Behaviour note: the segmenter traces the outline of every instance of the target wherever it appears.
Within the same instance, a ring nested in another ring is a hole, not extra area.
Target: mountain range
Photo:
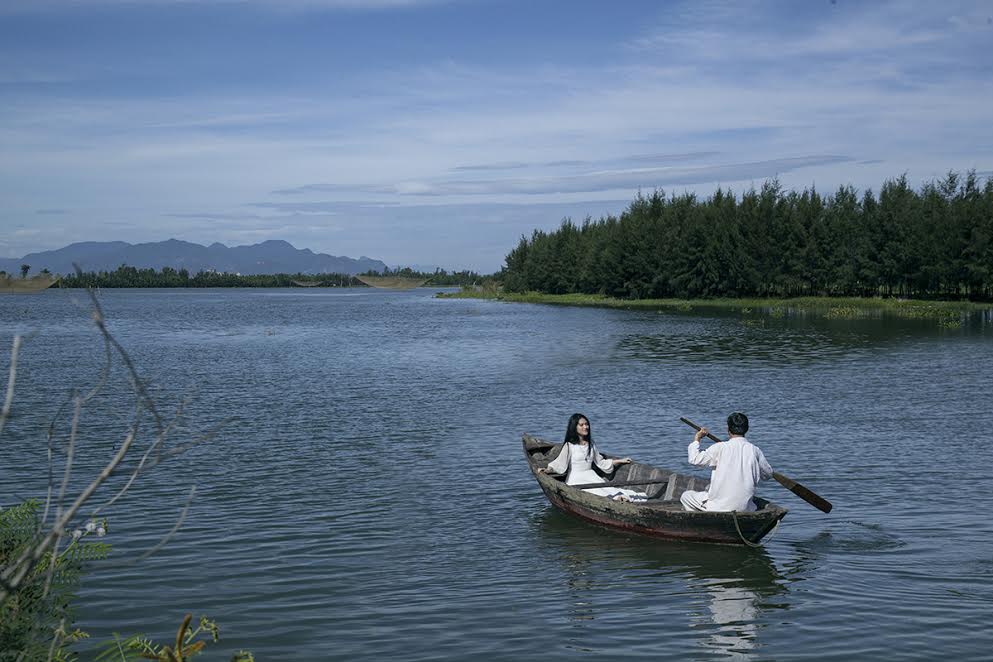
[[[32,253],[20,258],[0,258],[0,269],[10,274],[19,274],[22,263],[30,265],[32,275],[44,268],[56,274],[68,274],[74,272],[74,262],[84,271],[113,271],[122,265],[159,270],[165,266],[178,270],[185,269],[192,274],[202,271],[212,271],[246,274],[302,273],[307,274],[339,273],[346,274],[359,274],[370,270],[383,271],[388,266],[381,261],[363,256],[357,259],[312,252],[308,249],[297,249],[286,241],[271,240],[256,244],[231,247],[216,243],[206,246],[174,239],[160,242],[133,244],[120,241],[106,242],[78,242],[56,250]]]

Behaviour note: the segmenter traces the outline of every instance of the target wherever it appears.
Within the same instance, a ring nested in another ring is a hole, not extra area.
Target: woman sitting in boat
[[[543,469],[538,469],[538,473],[557,474],[566,473],[566,485],[574,485],[607,482],[592,469],[594,465],[605,473],[612,473],[616,466],[631,463],[631,458],[608,459],[598,452],[592,439],[590,424],[588,418],[577,413],[571,416],[568,422],[564,443],[558,457],[552,461]],[[583,491],[621,501],[642,501],[648,498],[646,494],[630,490],[613,487],[588,488]]]

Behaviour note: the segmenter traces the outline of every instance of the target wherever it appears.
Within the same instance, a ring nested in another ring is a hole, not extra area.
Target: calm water
[[[920,321],[830,321],[791,316],[644,313],[433,299],[434,291],[104,291],[100,297],[113,332],[130,353],[165,416],[190,399],[170,444],[178,445],[223,422],[214,438],[146,474],[125,498],[108,510],[112,558],[92,565],[80,598],[79,625],[100,642],[116,631],[169,639],[187,610],[217,619],[223,639],[206,659],[226,659],[238,648],[252,649],[259,660],[488,659],[929,659],[938,655],[981,660],[993,643],[993,493],[991,482],[993,320],[980,314],[955,330]],[[823,515],[772,482],[759,490],[791,511],[764,550],[667,543],[602,530],[552,510],[527,471],[519,440],[524,430],[558,440],[574,410],[589,415],[600,448],[662,466],[683,467],[691,431],[677,421],[682,415],[716,427],[735,408],[750,414],[753,440],[774,466],[834,502],[834,512]],[[0,442],[0,504],[45,493],[45,430],[72,387],[89,388],[99,373],[103,351],[81,293],[55,290],[38,296],[0,297],[3,384],[12,334],[36,331],[22,351],[15,414]],[[134,410],[118,366],[107,389],[83,413],[75,476],[94,471],[122,439]],[[197,490],[182,528],[169,544],[147,559],[137,560],[172,528],[194,484]]]

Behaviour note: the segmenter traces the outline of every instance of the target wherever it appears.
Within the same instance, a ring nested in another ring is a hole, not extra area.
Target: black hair
[[[579,444],[581,439],[577,431],[577,425],[580,420],[586,420],[589,427],[589,432],[587,438],[588,445],[587,450],[587,457],[591,454],[594,446],[592,436],[592,432],[588,417],[579,413],[574,413],[570,418],[568,422],[564,442],[566,443]]]
[[[728,430],[730,433],[738,435],[745,435],[749,427],[749,422],[747,416],[740,412],[734,412],[728,416],[727,422]]]

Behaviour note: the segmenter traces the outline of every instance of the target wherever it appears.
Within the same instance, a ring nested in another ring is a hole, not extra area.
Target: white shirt
[[[743,436],[735,436],[729,440],[711,445],[707,450],[701,452],[699,442],[695,441],[688,445],[688,460],[691,465],[714,467],[705,506],[707,511],[754,511],[756,507],[752,500],[756,483],[763,479],[772,478],[773,471],[760,449],[749,442]]]

